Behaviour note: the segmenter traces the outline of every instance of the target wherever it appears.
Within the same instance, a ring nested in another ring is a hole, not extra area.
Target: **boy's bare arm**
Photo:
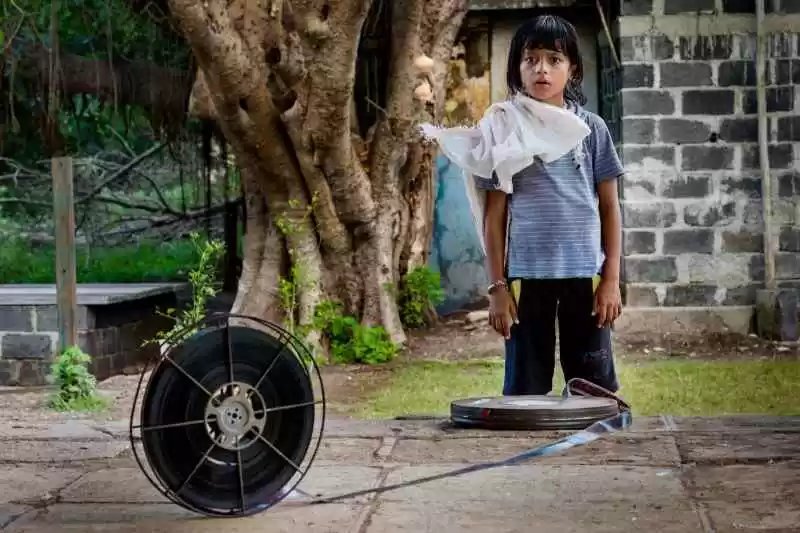
[[[484,237],[486,245],[487,263],[486,267],[490,283],[505,279],[504,265],[505,251],[505,240],[507,213],[507,196],[504,192],[488,191],[486,201],[484,220]]]
[[[605,260],[602,271],[603,279],[618,282],[620,277],[622,238],[621,217],[618,194],[617,179],[605,179],[598,184],[598,195],[601,223],[602,245],[605,256]]]

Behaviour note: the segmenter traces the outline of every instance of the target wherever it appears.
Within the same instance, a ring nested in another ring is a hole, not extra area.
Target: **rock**
[[[474,323],[488,320],[489,316],[489,309],[483,310],[473,311],[467,314],[466,319],[468,323]]]

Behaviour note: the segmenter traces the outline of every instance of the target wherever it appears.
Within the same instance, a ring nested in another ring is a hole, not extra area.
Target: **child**
[[[539,158],[513,176],[513,195],[503,192],[496,174],[489,179],[474,176],[478,187],[487,191],[484,210],[484,233],[490,300],[490,323],[506,340],[505,395],[549,394],[555,367],[555,325],[558,320],[561,366],[566,379],[581,377],[614,392],[619,388],[613,361],[610,327],[622,312],[619,285],[621,250],[621,220],[616,181],[624,173],[606,124],[599,116],[584,109],[585,99],[580,89],[583,71],[576,29],[561,17],[545,15],[523,23],[512,40],[508,58],[507,83],[510,97],[519,94],[572,112],[588,126],[588,133],[570,152],[548,163]]]

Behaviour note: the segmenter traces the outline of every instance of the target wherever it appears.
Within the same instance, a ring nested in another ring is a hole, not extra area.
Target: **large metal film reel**
[[[613,416],[619,413],[619,403],[612,398],[579,396],[529,395],[527,396],[480,397],[456,400],[451,403],[451,419],[455,426],[491,429],[527,430],[581,430],[596,422]]]
[[[185,508],[208,516],[244,516],[262,512],[279,502],[294,490],[304,477],[315,457],[321,441],[325,418],[324,388],[318,367],[312,355],[297,338],[278,326],[256,318],[231,314],[215,314],[171,336],[159,357],[149,363],[140,376],[130,420],[130,437],[134,455],[145,476],[166,498]]]

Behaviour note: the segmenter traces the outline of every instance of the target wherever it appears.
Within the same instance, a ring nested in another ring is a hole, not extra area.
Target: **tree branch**
[[[118,104],[138,105],[157,115],[177,120],[183,118],[186,112],[193,79],[192,73],[161,67],[151,63],[118,61],[113,63],[100,59],[87,58],[70,54],[61,54],[59,58],[60,76],[58,80],[62,94],[68,96],[83,94],[91,94],[107,102],[114,102]],[[43,46],[37,45],[23,50],[16,75],[27,80],[40,82],[44,88],[49,86],[49,50]]]
[[[98,194],[109,185],[118,179],[125,176],[129,171],[133,169],[150,156],[158,152],[166,146],[164,143],[159,143],[138,155],[95,187],[80,200],[79,203],[87,201]]]

